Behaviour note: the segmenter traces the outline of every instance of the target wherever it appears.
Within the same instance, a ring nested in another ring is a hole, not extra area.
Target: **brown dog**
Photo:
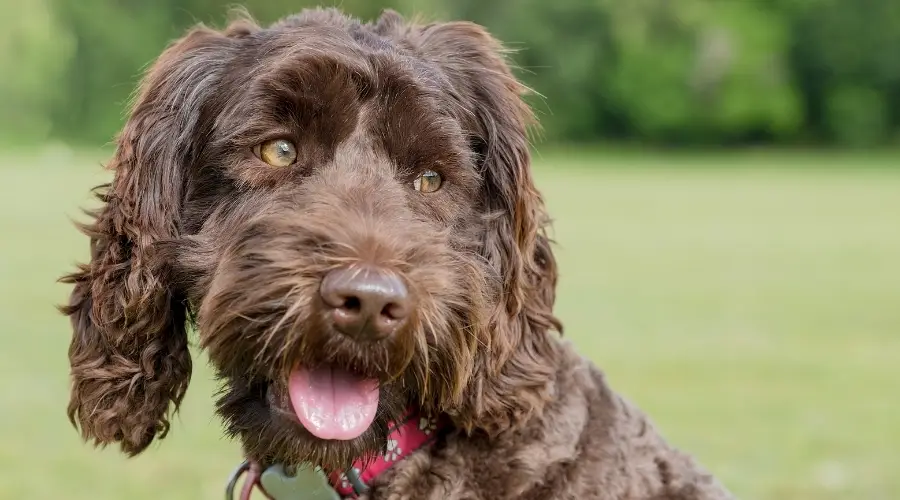
[[[333,10],[309,10],[263,29],[244,19],[221,32],[198,27],[167,49],[146,75],[112,161],[114,180],[98,192],[102,205],[84,231],[91,241],[91,261],[64,279],[75,286],[66,312],[72,319],[70,418],[94,444],[119,443],[126,454],[136,455],[169,430],[168,418],[185,396],[191,372],[186,326],[194,326],[225,387],[217,408],[230,434],[240,439],[248,458],[260,465],[314,463],[334,472],[387,460],[392,463],[362,486],[354,476],[358,494],[371,499],[725,499],[731,496],[705,471],[658,436],[647,418],[608,388],[601,373],[555,334],[562,327],[552,313],[558,269],[545,232],[548,216],[532,180],[526,131],[532,118],[498,45],[481,27],[463,22],[415,25],[388,11],[374,24],[361,24]],[[393,438],[407,421],[435,422],[446,422],[409,450]]]

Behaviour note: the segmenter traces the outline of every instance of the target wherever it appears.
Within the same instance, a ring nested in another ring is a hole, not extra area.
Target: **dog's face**
[[[559,326],[551,314],[557,270],[543,230],[544,207],[530,177],[526,133],[529,113],[494,41],[481,29],[466,22],[415,26],[388,12],[373,25],[361,25],[333,11],[309,11],[263,29],[244,20],[221,32],[198,28],[169,48],[147,74],[113,161],[115,179],[100,196],[104,204],[84,231],[91,236],[92,261],[66,279],[75,285],[69,306],[75,332],[70,350],[73,384],[69,415],[95,443],[118,442],[133,455],[168,430],[168,413],[179,406],[192,371],[185,327],[192,323],[224,386],[217,407],[230,433],[240,438],[249,457],[261,462],[312,463],[337,467],[384,448],[389,423],[411,406],[429,414],[446,414],[464,431],[499,433],[528,419],[550,395],[553,345],[546,332]]]

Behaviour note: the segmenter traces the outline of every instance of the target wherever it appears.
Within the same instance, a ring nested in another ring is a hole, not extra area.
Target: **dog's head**
[[[91,261],[65,279],[75,286],[66,312],[73,320],[71,418],[97,445],[119,442],[126,453],[137,454],[168,431],[170,412],[177,410],[189,383],[191,365],[186,328],[192,324],[224,385],[218,408],[231,433],[241,438],[248,456],[263,462],[310,462],[338,466],[384,447],[389,423],[411,405],[428,414],[445,414],[463,431],[496,434],[517,426],[539,411],[551,394],[555,345],[548,332],[561,328],[552,314],[557,268],[544,231],[546,211],[531,178],[526,130],[531,116],[497,43],[482,28],[466,22],[412,25],[389,11],[373,24],[360,24],[332,10],[312,10],[263,29],[244,19],[221,31],[197,27],[166,50],[145,76],[111,164],[115,178],[98,193],[102,204],[84,230],[91,239]]]

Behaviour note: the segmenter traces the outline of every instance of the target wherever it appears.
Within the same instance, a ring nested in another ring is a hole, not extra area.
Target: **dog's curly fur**
[[[186,394],[192,367],[186,328],[193,326],[224,385],[217,408],[230,434],[240,439],[247,456],[261,463],[346,465],[359,456],[385,449],[388,422],[410,405],[452,421],[452,430],[434,447],[416,452],[376,481],[368,498],[514,499],[722,499],[731,497],[708,473],[659,437],[646,417],[610,390],[600,372],[557,335],[563,330],[552,312],[557,276],[544,205],[531,177],[527,132],[533,116],[521,99],[524,89],[510,73],[501,47],[482,27],[466,22],[414,24],[387,10],[375,23],[361,24],[334,10],[308,10],[264,28],[244,18],[219,31],[198,26],[168,48],[147,72],[110,164],[115,178],[97,191],[101,206],[82,229],[90,238],[91,260],[63,280],[74,285],[70,303],[62,309],[72,318],[70,419],[97,445],[116,443],[133,456],[169,431],[169,419]],[[278,408],[287,372],[296,364],[335,364],[381,381],[377,419],[363,435],[351,441],[322,442]],[[385,340],[363,344],[331,331],[316,291],[325,272],[360,261],[389,268],[406,282],[417,308],[404,328]],[[254,146],[277,137],[296,143],[298,162],[285,168],[269,167],[254,154]],[[442,189],[430,194],[412,190],[413,178],[428,168],[444,178]]]

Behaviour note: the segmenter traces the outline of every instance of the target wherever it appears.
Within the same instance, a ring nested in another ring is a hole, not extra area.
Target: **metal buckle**
[[[225,500],[234,500],[234,492],[238,481],[243,474],[250,469],[250,464],[249,460],[245,460],[230,474],[227,486],[226,484]]]
[[[345,470],[345,475],[350,483],[356,495],[358,496],[368,491],[368,487],[361,479],[359,474],[355,468],[352,467],[346,471]]]

